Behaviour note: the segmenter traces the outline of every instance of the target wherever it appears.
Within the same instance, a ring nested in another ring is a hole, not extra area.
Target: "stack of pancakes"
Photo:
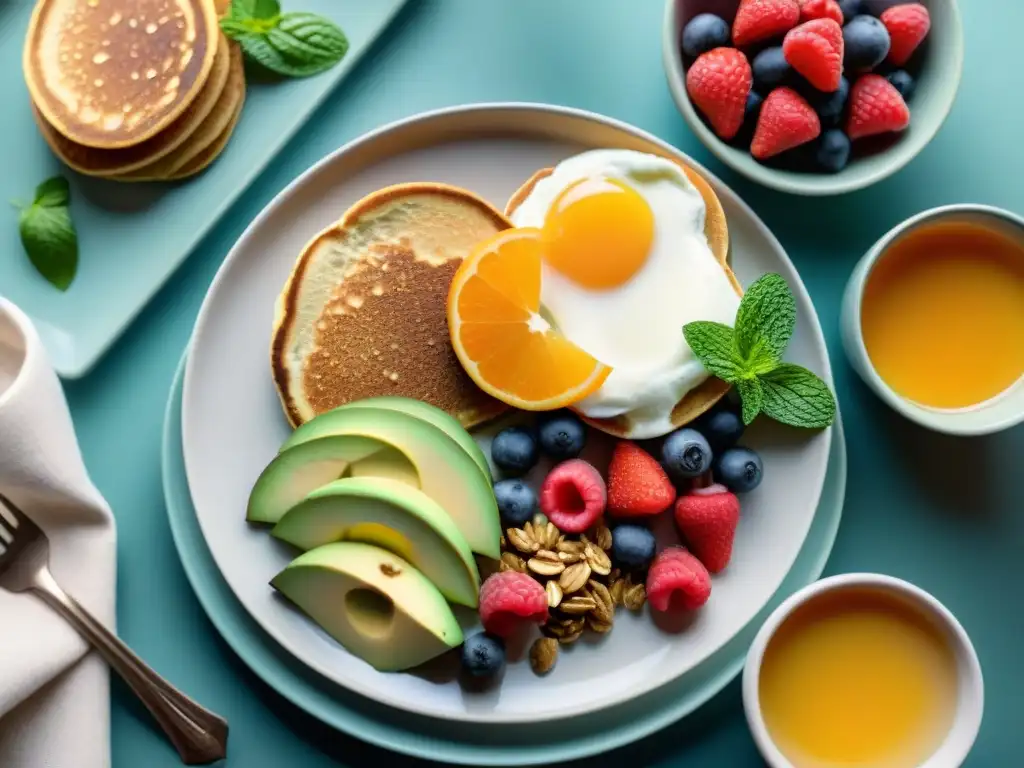
[[[23,68],[37,124],[50,147],[65,164],[82,174],[126,181],[174,180],[194,176],[212,163],[228,144],[242,109],[246,91],[241,50],[219,30],[218,17],[230,0],[38,0],[27,34],[23,59]]]

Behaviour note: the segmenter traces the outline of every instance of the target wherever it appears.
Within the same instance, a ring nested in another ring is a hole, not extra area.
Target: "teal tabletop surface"
[[[161,423],[172,376],[213,273],[245,226],[280,189],[320,157],[368,129],[424,110],[474,101],[523,100],[569,105],[606,114],[646,129],[686,151],[720,175],[762,216],[795,261],[813,297],[828,339],[847,431],[850,475],[844,518],[827,572],[879,571],[907,579],[934,593],[959,617],[976,645],[986,677],[986,717],[967,767],[1021,765],[1021,715],[1024,705],[1024,618],[1020,589],[1024,582],[1024,428],[983,440],[952,439],[927,433],[892,414],[856,378],[843,357],[837,331],[840,294],[853,264],[883,232],[915,212],[944,203],[985,202],[1024,214],[1024,68],[1019,61],[1024,5],[1016,0],[961,0],[966,39],[966,65],[959,98],[944,128],[928,148],[902,172],[868,190],[832,199],[800,199],[762,189],[725,170],[686,128],[668,93],[661,62],[662,0],[413,0],[352,75],[242,197],[89,377],[66,385],[88,468],[116,512],[119,534],[118,616],[120,635],[170,680],[231,720],[229,766],[236,768],[414,765],[321,725],[266,688],[230,651],[201,611],[176,556],[163,507],[159,462]],[[738,685],[734,683],[695,716],[628,749],[631,765],[737,768],[763,765],[745,726]],[[178,765],[177,757],[124,687],[115,684],[113,704],[113,768],[160,768]],[[588,761],[591,765],[620,764],[627,756],[621,751]]]

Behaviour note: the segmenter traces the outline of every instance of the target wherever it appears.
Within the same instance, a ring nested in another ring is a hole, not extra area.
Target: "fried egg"
[[[598,420],[626,416],[632,424],[631,437],[642,439],[660,436],[672,430],[671,413],[675,405],[709,376],[684,339],[682,326],[697,319],[733,325],[740,299],[725,271],[712,252],[704,232],[706,212],[705,200],[677,164],[665,158],[629,150],[594,150],[569,158],[556,166],[550,176],[539,181],[510,216],[516,227],[535,227],[542,231],[541,313],[561,334],[613,370],[601,388],[573,406],[584,415]]]

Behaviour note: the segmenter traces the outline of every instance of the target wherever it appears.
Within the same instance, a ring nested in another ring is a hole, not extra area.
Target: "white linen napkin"
[[[108,505],[89,479],[81,457],[64,394],[32,322],[18,308],[0,296],[0,491],[8,496],[45,531],[50,540],[51,569],[57,582],[107,626],[114,629],[116,549],[114,521]],[[31,593],[13,594],[0,588],[0,765],[4,768],[105,768],[110,765],[109,705],[109,673],[104,663],[60,616]]]

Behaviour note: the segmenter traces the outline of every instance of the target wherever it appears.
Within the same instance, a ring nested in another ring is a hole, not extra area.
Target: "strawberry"
[[[842,10],[836,0],[800,0],[800,21],[804,22],[816,19],[822,19],[826,18],[831,19],[841,25],[845,22]]]
[[[696,106],[705,116],[718,136],[725,140],[730,140],[737,134],[743,123],[747,98],[752,86],[752,71],[746,56],[736,49],[721,47],[707,52],[698,57],[687,73],[686,81],[688,94]]]
[[[615,447],[607,473],[608,499],[608,514],[620,517],[637,517],[655,515],[667,509],[676,498],[675,489],[664,470],[654,457],[632,442],[621,441]]]
[[[930,30],[930,15],[927,7],[920,3],[910,3],[889,7],[878,17],[889,32],[891,43],[888,55],[888,61],[898,67],[904,66],[921,43],[927,36]]]
[[[910,112],[903,98],[898,91],[885,77],[875,74],[868,74],[860,77],[852,86],[849,101],[849,116],[847,121],[846,132],[851,140],[878,134],[904,130],[910,124]]]
[[[676,526],[689,549],[713,575],[725,569],[731,558],[736,528],[739,520],[740,506],[738,498],[723,485],[716,484],[703,488],[695,489],[677,500],[674,512]]]
[[[832,19],[816,19],[802,24],[787,33],[783,43],[783,53],[787,62],[818,90],[831,93],[839,89],[843,68],[844,43],[842,27]]]
[[[751,153],[757,160],[764,160],[787,150],[811,141],[821,133],[820,119],[808,102],[793,89],[783,86],[772,91],[765,100],[762,106],[751,147]]]
[[[741,0],[733,22],[732,33],[734,46],[743,46],[780,36],[798,24],[800,16],[800,7],[797,0]]]

